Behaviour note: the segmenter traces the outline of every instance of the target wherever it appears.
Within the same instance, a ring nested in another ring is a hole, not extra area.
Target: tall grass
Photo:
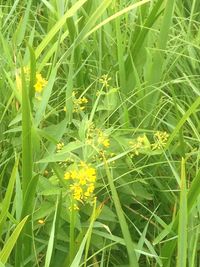
[[[23,1],[9,0],[0,2],[0,145],[1,156],[0,161],[0,237],[0,266],[12,267],[33,266],[55,267],[80,266],[142,266],[184,266],[195,267],[200,265],[199,249],[199,196],[200,192],[199,151],[200,136],[199,43],[199,33],[200,3],[195,0],[142,0],[138,1],[82,0]],[[39,80],[45,82],[40,89]],[[77,190],[82,190],[80,196]]]

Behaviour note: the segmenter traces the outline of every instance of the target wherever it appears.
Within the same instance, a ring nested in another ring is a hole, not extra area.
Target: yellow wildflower
[[[97,128],[98,136],[98,140],[97,138],[98,143],[102,145],[107,148],[110,146],[110,142],[108,138],[103,132],[102,130],[98,129]]]
[[[72,93],[73,98],[73,102],[74,106],[73,112],[76,112],[77,113],[85,109],[85,106],[84,106],[87,102],[88,104],[88,99],[85,97],[75,98],[75,94],[76,96],[75,92],[73,95]]]
[[[94,168],[89,168],[87,167],[85,171],[86,178],[88,182],[95,182],[96,178],[96,172]]]
[[[34,86],[36,92],[41,93],[44,87],[46,86],[47,82],[42,76],[40,73],[36,73],[36,84]]]
[[[105,75],[102,75],[100,79],[99,78],[99,82],[105,87],[108,88],[109,86],[109,82],[111,79],[112,78],[108,77],[108,74],[103,74]]]
[[[72,179],[76,179],[77,177],[77,171],[76,170],[72,170],[71,173],[71,177]]]
[[[64,179],[68,180],[68,178],[69,180],[71,176],[70,172],[66,172],[64,175]]]
[[[87,199],[88,196],[89,198],[92,193],[93,193],[94,189],[94,185],[92,182],[88,187],[86,193],[85,191],[84,195]]]
[[[39,82],[37,82],[34,86],[36,92],[41,93],[41,92],[43,88],[42,84]]]
[[[79,210],[79,209],[78,205],[74,203],[75,204],[71,204],[71,206],[69,208],[70,211],[75,210]]]
[[[46,85],[47,83],[46,79],[44,79],[40,73],[36,73],[36,82],[34,86],[36,94],[37,93],[41,93],[43,89]],[[22,84],[21,78],[20,75],[20,70],[18,71],[16,71],[16,85],[18,90],[21,90]],[[28,82],[30,82],[30,68],[28,66],[24,66],[26,67],[23,67],[24,75],[25,73],[25,80]]]
[[[93,123],[88,127],[87,138],[86,143],[90,145],[92,145],[96,147],[99,147],[100,149],[104,148],[108,148],[110,145],[110,141],[107,134],[102,130],[98,128],[95,128],[95,125]]]
[[[73,199],[82,203],[87,200],[87,201],[93,197],[94,187],[95,189],[96,174],[96,170],[92,167],[84,162],[80,162],[80,164],[78,164],[77,168],[66,172],[64,175],[64,179],[68,180],[70,183],[70,191]]]
[[[44,224],[46,222],[44,220],[40,219],[38,221],[39,224]]]
[[[157,131],[154,135],[155,140],[156,140],[154,144],[152,144],[152,148],[153,150],[157,149],[161,149],[165,146],[168,139],[169,135],[167,132]]]
[[[73,195],[73,198],[76,200],[81,201],[83,197],[83,190],[79,184],[73,184],[75,185],[71,185],[70,188],[71,191]]]
[[[139,155],[140,149],[144,148],[145,146],[145,136],[140,136],[138,137],[137,138],[137,139],[133,141],[130,141],[129,143],[131,146],[133,155]]]
[[[62,141],[60,144],[59,142],[56,146],[57,151],[61,151],[63,149],[64,145],[64,143]]]
[[[102,143],[104,147],[108,148],[110,146],[110,142],[108,138],[104,139],[104,141]]]

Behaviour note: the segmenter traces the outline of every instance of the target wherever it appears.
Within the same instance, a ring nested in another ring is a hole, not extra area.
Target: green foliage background
[[[143,0],[139,1],[99,0],[47,0],[37,1],[1,0],[0,5],[0,173],[0,267],[42,266],[46,267],[89,266],[101,267],[106,266],[181,266],[195,267],[200,265],[199,226],[199,213],[200,173],[199,169],[200,117],[199,61],[200,39],[199,23],[200,19],[200,2],[196,0]],[[78,203],[79,211],[72,211],[70,207],[73,197],[68,183],[64,178],[64,173],[79,166],[80,160],[90,164],[96,171],[95,203]],[[41,93],[35,93],[36,73],[40,73],[48,82]],[[97,138],[100,130],[110,144],[104,146]],[[156,137],[157,132],[170,135],[163,143]],[[29,68],[30,73],[28,79],[24,69]],[[58,152],[58,142],[63,147]]]

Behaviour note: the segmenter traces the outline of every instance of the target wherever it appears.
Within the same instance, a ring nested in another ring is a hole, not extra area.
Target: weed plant
[[[196,0],[140,0],[136,1],[102,0],[20,0],[0,0],[0,7],[0,181],[0,267],[87,267],[91,266],[98,267],[126,266],[135,267],[154,267],[159,266],[196,267],[200,266],[199,218],[200,214],[200,173],[199,169],[200,119],[200,91],[199,87],[200,51],[200,2]]]

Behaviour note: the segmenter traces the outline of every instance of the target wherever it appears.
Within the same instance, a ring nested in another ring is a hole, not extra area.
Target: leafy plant
[[[185,266],[194,267],[199,265],[199,161],[200,121],[199,60],[199,15],[200,5],[198,1],[168,0],[112,1],[108,0],[28,1],[0,1],[0,21],[1,25],[0,42],[0,149],[1,153],[0,164],[0,237],[0,266],[42,266],[46,267],[89,266],[101,267],[106,266]]]

